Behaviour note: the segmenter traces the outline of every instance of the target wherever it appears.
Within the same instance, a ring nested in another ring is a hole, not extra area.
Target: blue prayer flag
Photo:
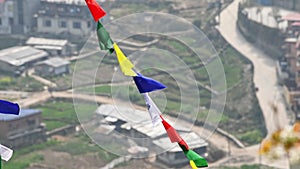
[[[9,102],[4,100],[0,100],[0,113],[5,114],[10,114],[19,115],[20,108],[18,104]]]
[[[133,78],[138,89],[140,93],[144,93],[151,92],[156,90],[160,90],[166,88],[166,86],[161,83],[150,78],[146,77],[139,73],[138,72],[138,76],[133,77]]]

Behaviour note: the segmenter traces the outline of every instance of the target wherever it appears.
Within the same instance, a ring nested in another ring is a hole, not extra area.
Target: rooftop
[[[284,20],[291,21],[300,21],[300,13],[291,13],[283,17]]]
[[[48,56],[48,53],[42,50],[39,50],[29,46],[15,46],[17,47],[13,47],[1,50],[0,53],[0,61],[2,61],[10,64],[16,66],[20,66],[29,62],[31,62]]]
[[[41,113],[41,111],[36,109],[21,109],[19,115],[4,114],[0,114],[0,121],[7,121],[16,120],[27,116],[31,116],[32,115]]]
[[[96,111],[97,114],[111,117],[127,122],[121,126],[125,129],[130,129],[132,128],[141,133],[153,139],[156,138],[160,137],[166,134],[166,132],[161,122],[158,126],[153,126],[151,119],[148,112],[134,109],[128,107],[124,107],[105,104],[102,104]],[[168,121],[177,131],[180,131],[189,132],[190,130],[178,124],[174,124],[167,119],[164,120]]]
[[[49,59],[38,63],[38,65],[44,64],[54,67],[59,67],[64,66],[69,64],[71,63],[67,60],[57,57],[54,57]]]
[[[26,45],[39,46],[46,46],[61,47],[65,46],[68,42],[68,40],[55,39],[41,38],[31,37],[26,41]]]
[[[88,8],[86,6],[85,1],[67,0],[63,1],[57,0],[45,0],[41,2],[40,8],[37,13],[39,17],[40,16],[54,16],[65,17],[76,18],[80,19],[81,18],[85,18],[88,16],[90,16]]]
[[[197,135],[196,133],[192,132],[187,133],[183,132],[179,132],[179,134],[183,137],[185,141],[188,145],[190,149],[201,148],[199,147],[204,147],[208,146],[208,143]],[[180,152],[182,151],[180,147],[179,147],[177,143],[175,143],[171,144],[170,141],[169,137],[164,137],[160,139],[158,139],[153,141],[154,144],[161,148],[170,152]]]

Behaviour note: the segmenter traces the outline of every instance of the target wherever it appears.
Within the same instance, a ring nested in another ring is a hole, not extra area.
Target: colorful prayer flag
[[[114,52],[113,51],[113,45],[114,43],[110,37],[109,33],[107,31],[103,26],[100,21],[98,21],[97,30],[97,34],[99,45],[101,50],[109,50],[110,53]]]
[[[190,165],[192,169],[198,169],[198,168],[195,163],[194,161],[190,160]]]
[[[172,143],[176,142],[178,143],[182,141],[183,140],[177,132],[169,123],[164,120],[162,116],[160,116],[162,120],[163,125],[165,129],[166,130],[169,137]]]
[[[18,104],[9,102],[10,101],[0,100],[0,113],[5,114],[10,114],[19,115],[20,108]]]
[[[195,164],[196,166],[201,168],[202,167],[208,167],[207,161],[202,157],[198,154],[192,150],[189,150],[185,152],[186,157],[191,161],[192,160]]]
[[[148,77],[143,76],[142,74],[138,73],[138,75],[134,77],[133,78],[138,89],[140,93],[144,93],[151,92],[156,90],[160,90],[166,88],[166,86],[159,82],[152,79]]]
[[[7,161],[11,158],[13,154],[13,150],[10,149],[0,144],[0,153],[1,159]]]
[[[153,126],[156,126],[157,125],[162,121],[160,117],[161,112],[160,111],[156,105],[153,101],[148,94],[149,93],[145,93],[143,94],[148,110],[148,111],[150,115],[152,122]]]
[[[113,46],[115,50],[116,54],[121,70],[122,71],[124,75],[129,76],[137,76],[137,75],[132,69],[134,66],[131,62],[123,53],[116,43],[114,43]]]
[[[99,21],[99,19],[106,15],[106,13],[101,7],[95,0],[85,0],[88,7],[95,21],[95,22]]]

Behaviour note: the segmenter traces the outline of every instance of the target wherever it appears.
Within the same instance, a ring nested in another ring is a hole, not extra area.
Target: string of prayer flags
[[[10,114],[19,115],[20,109],[19,105],[15,103],[10,102],[5,100],[0,100],[0,113],[5,114]]]
[[[110,53],[113,53],[114,50],[113,47],[114,42],[112,40],[109,34],[102,24],[100,23],[102,22],[98,21],[97,30],[97,34],[99,45],[101,50],[109,50]]]
[[[95,22],[99,21],[99,19],[100,19],[106,15],[106,13],[96,1],[97,0],[85,0],[88,7],[93,17]]]
[[[133,77],[135,83],[140,93],[148,93],[153,91],[165,89],[166,87],[165,85],[155,80],[148,77],[143,76],[142,74],[138,73],[137,76]]]
[[[129,76],[137,76],[137,73],[132,69],[134,66],[131,62],[124,54],[116,43],[114,43],[113,46],[116,53],[117,58],[119,63],[120,68],[124,75]]]
[[[10,160],[13,154],[13,150],[10,149],[5,146],[0,144],[0,152],[1,160],[7,161]]]
[[[157,106],[156,105],[153,101],[148,94],[149,93],[145,93],[143,94],[147,107],[147,108],[151,118],[153,126],[156,126],[157,125],[162,121],[160,117],[161,113]]]

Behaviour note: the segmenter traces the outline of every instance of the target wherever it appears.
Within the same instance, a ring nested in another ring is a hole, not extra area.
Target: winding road
[[[244,38],[240,33],[237,27],[236,20],[237,22],[238,4],[243,0],[234,0],[227,8],[222,11],[220,20],[220,24],[217,28],[226,41],[230,44],[237,50],[246,57],[253,63],[254,69],[254,82],[255,86],[259,89],[256,95],[263,113],[268,135],[276,130],[280,127],[288,125],[289,121],[286,109],[284,103],[282,95],[282,88],[277,84],[276,65],[276,61],[271,58],[262,51],[244,39]],[[255,159],[256,162],[274,166],[280,168],[288,168],[288,164],[286,158],[275,162],[271,162],[266,159],[258,159],[258,153],[259,145],[254,146],[235,152],[235,155],[238,156],[238,154],[249,154],[254,153]],[[278,114],[276,114],[272,111],[271,104],[277,105],[278,110]],[[224,159],[223,162],[227,163]]]

